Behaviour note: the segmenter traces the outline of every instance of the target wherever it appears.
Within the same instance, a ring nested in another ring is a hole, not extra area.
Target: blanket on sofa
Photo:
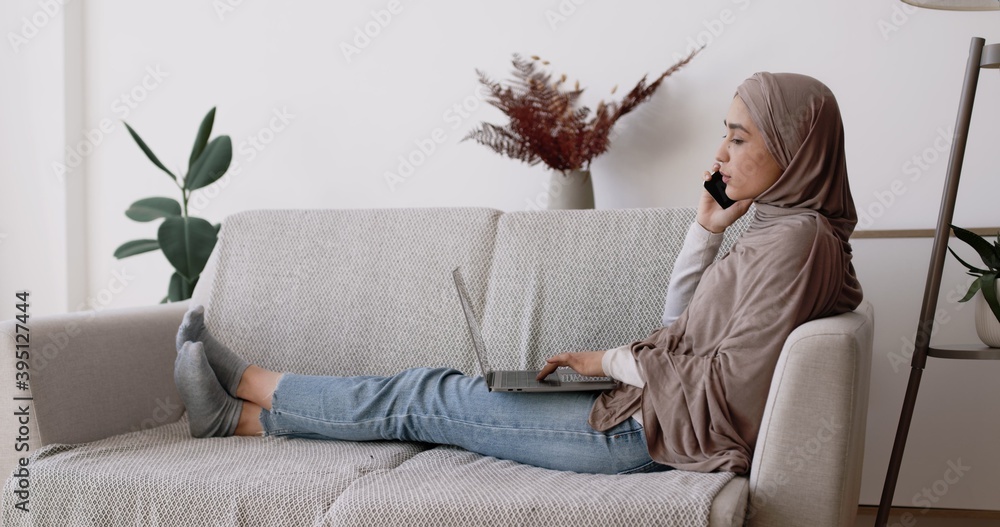
[[[196,439],[189,435],[186,415],[180,421],[82,444],[50,444],[35,452],[29,463],[31,492],[27,513],[14,508],[14,478],[8,480],[3,496],[3,524],[8,526],[49,525],[387,525],[618,525],[651,524],[675,526],[707,526],[711,503],[722,487],[734,477],[732,473],[704,474],[680,471],[613,476],[554,471],[486,457],[456,448],[397,442],[360,443],[289,437],[236,437]]]

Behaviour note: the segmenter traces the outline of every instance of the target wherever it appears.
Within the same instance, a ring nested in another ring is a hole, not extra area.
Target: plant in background
[[[982,237],[970,231],[951,225],[956,236],[977,251],[987,269],[977,268],[964,261],[949,246],[948,249],[959,262],[968,269],[967,274],[979,277],[971,285],[969,291],[959,302],[965,302],[973,298],[977,291],[982,291],[984,298],[998,321],[1000,321],[1000,303],[997,296],[996,283],[997,278],[1000,273],[1000,233],[998,233],[996,242],[991,243]]]
[[[182,204],[172,198],[162,197],[144,198],[133,203],[124,214],[137,222],[148,222],[164,218],[158,229],[156,239],[141,239],[127,242],[115,249],[114,256],[119,259],[160,249],[175,270],[169,281],[168,293],[159,303],[189,299],[215,245],[221,224],[212,225],[205,219],[188,216],[188,203],[192,192],[210,185],[224,175],[229,168],[232,157],[231,137],[223,135],[209,141],[216,113],[214,106],[204,118],[200,126],[189,160],[188,172],[183,178],[179,178],[164,166],[136,132],[125,122],[127,129],[140,148],[154,165],[167,174],[181,190]]]
[[[577,80],[573,89],[565,88],[566,74],[553,82],[551,74],[538,69],[537,62],[547,67],[548,63],[533,55],[528,62],[515,53],[512,60],[514,78],[505,86],[492,80],[483,72],[477,69],[480,83],[489,89],[490,94],[485,101],[503,112],[510,119],[507,125],[485,123],[465,136],[462,140],[472,139],[502,155],[534,165],[541,161],[556,171],[588,170],[592,160],[609,148],[611,130],[617,121],[652,96],[665,78],[689,62],[700,48],[671,67],[647,86],[645,75],[621,101],[599,102],[595,110],[577,104],[582,91]]]

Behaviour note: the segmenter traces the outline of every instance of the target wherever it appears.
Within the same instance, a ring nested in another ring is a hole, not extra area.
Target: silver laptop
[[[474,348],[479,360],[482,372],[490,391],[525,392],[554,392],[604,390],[613,389],[617,383],[609,377],[594,377],[581,375],[568,368],[560,368],[541,382],[536,380],[539,370],[495,371],[489,369],[486,360],[487,354],[478,323],[474,316],[469,296],[459,269],[456,267],[452,273],[473,341]]]

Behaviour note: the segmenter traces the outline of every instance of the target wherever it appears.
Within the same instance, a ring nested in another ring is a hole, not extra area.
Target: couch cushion
[[[661,325],[665,295],[674,262],[695,215],[694,208],[634,208],[630,209],[525,211],[505,213],[499,220],[483,319],[484,339],[493,369],[541,367],[545,357],[566,351],[610,349],[642,338]],[[718,257],[724,256],[754,215],[752,210],[728,230]]]
[[[446,366],[472,372],[471,342],[450,271],[461,265],[474,307],[481,313],[497,221],[502,212],[493,208],[424,208],[309,210],[262,210],[237,213],[224,221],[212,266],[211,288],[206,305],[206,324],[216,337],[249,361],[269,369],[316,375],[386,374],[417,366]],[[197,297],[206,297],[201,282]]]
[[[26,514],[13,507],[14,478],[8,479],[3,498],[3,526],[37,525],[278,525],[301,526],[319,524],[325,513],[343,491],[358,480],[390,470],[427,447],[411,443],[385,442],[359,443],[284,437],[236,437],[197,439],[189,436],[187,414],[178,422],[150,429],[124,434],[89,443],[48,445],[35,452],[29,463],[30,513]]]
[[[366,526],[433,525],[553,525],[580,526],[633,525],[704,526],[708,524],[713,497],[735,476],[731,473],[702,473],[675,471],[647,474],[613,475],[584,474],[539,468],[475,454],[453,447],[442,446],[420,453],[391,471],[357,481],[339,497],[327,515],[327,524]]]

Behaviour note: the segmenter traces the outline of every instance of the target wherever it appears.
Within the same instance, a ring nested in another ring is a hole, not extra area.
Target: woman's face
[[[753,121],[747,107],[738,94],[733,100],[724,123],[726,127],[726,135],[716,155],[724,181],[727,185],[726,192],[729,198],[734,200],[753,199],[769,188],[780,177],[782,170],[767,149],[762,134]]]

